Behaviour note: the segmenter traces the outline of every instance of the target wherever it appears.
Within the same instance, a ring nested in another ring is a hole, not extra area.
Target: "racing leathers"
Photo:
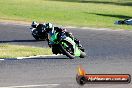
[[[64,34],[72,39],[74,39],[75,43],[79,46],[77,47],[82,47],[82,45],[81,45],[79,40],[75,38],[74,37],[71,32],[69,32],[65,29],[57,27],[54,27],[52,31],[49,31],[48,36],[48,44],[50,48],[54,43],[54,42],[50,40],[50,38],[53,34],[54,36],[55,31],[56,32],[60,33],[58,34],[58,38],[60,38],[60,36],[62,36]]]

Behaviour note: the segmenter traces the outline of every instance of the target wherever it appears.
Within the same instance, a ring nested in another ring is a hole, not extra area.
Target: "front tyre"
[[[37,40],[39,40],[39,37],[33,34],[31,35]]]
[[[32,32],[32,36],[37,40],[39,40],[39,37],[37,36],[38,32],[38,30],[37,32],[35,28]]]
[[[70,43],[66,41],[61,41],[63,42],[67,45],[69,46],[66,48],[72,48],[72,49],[69,50],[65,48],[66,47],[62,44],[63,43],[59,44],[61,52],[65,55],[71,59],[74,59],[76,57],[72,54],[75,53],[73,51],[73,47],[72,47]],[[70,52],[70,50],[71,50],[71,51]]]

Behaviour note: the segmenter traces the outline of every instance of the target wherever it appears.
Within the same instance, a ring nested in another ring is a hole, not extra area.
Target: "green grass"
[[[0,58],[13,58],[27,56],[42,55],[48,55],[52,54],[51,49],[50,48],[46,48],[34,47],[28,46],[18,45],[4,44],[0,44]]]
[[[50,22],[55,24],[69,26],[67,25],[75,26],[79,26],[98,27],[103,27],[115,29],[132,29],[132,27],[127,25],[121,25],[123,26],[117,25],[116,25],[113,23],[117,20],[128,18],[132,18],[132,0],[0,0],[0,19],[13,20],[27,21],[30,22],[33,20],[35,20],[39,22]]]

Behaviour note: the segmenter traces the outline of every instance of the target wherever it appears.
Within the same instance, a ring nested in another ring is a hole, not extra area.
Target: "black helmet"
[[[38,23],[34,21],[33,21],[31,25],[31,27],[36,28],[38,25]]]

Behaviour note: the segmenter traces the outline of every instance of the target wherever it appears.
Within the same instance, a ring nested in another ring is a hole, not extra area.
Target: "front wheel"
[[[37,40],[39,40],[39,37],[33,34],[31,35]]]
[[[75,58],[74,54],[74,50],[72,46],[69,42],[65,41],[62,41],[61,44],[59,44],[61,52],[65,55],[71,59],[74,59]],[[66,45],[67,45],[67,46],[66,47]]]

